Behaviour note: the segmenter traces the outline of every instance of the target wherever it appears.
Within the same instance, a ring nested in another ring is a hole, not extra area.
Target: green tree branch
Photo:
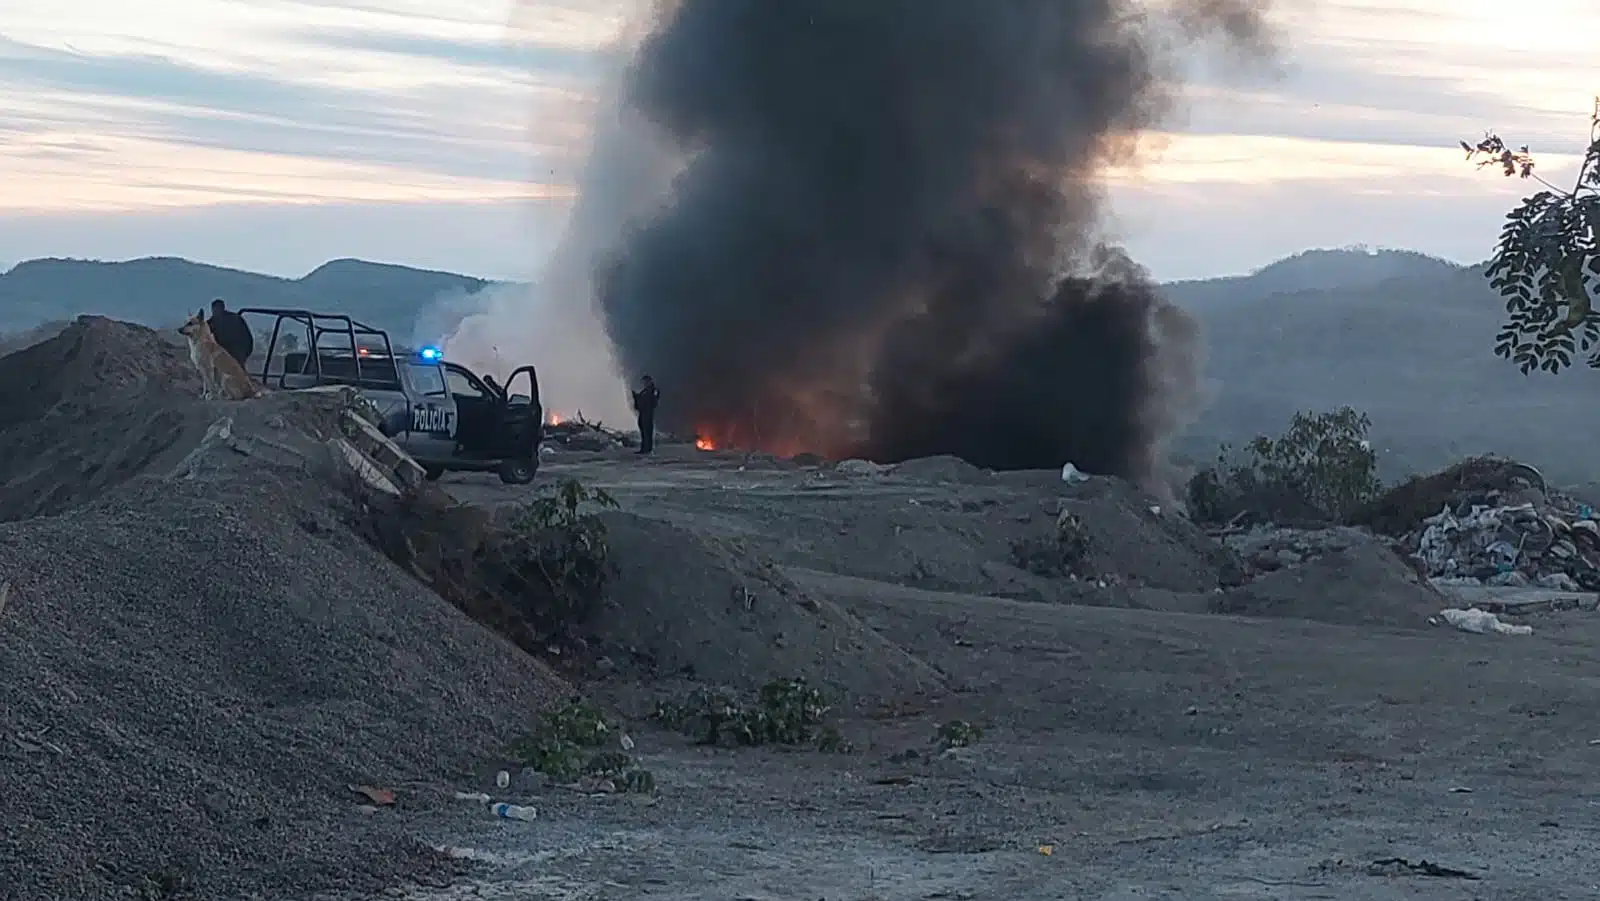
[[[1460,142],[1469,160],[1476,160],[1479,168],[1498,167],[1504,176],[1537,181],[1547,189],[1528,197],[1508,214],[1485,275],[1505,301],[1507,318],[1495,340],[1494,353],[1515,363],[1525,374],[1537,369],[1555,374],[1570,365],[1577,352],[1587,353],[1589,366],[1600,368],[1600,315],[1592,303],[1600,276],[1600,101],[1598,97],[1591,118],[1590,141],[1571,190],[1559,188],[1538,174],[1528,146],[1513,150],[1498,136],[1491,133],[1476,144]]]

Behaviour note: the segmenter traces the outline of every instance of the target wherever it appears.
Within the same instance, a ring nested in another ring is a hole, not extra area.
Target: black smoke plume
[[[1129,156],[1135,137],[1171,111],[1178,49],[1216,32],[1244,51],[1262,50],[1260,19],[1248,0],[1180,0],[1161,16],[1132,0],[677,0],[661,7],[626,76],[624,99],[685,153],[685,163],[663,205],[634,224],[596,275],[597,299],[622,367],[632,377],[651,373],[664,392],[658,420],[667,431],[702,434],[723,445],[891,460],[948,453],[991,468],[1045,468],[1071,461],[1090,472],[1150,477],[1159,446],[1193,397],[1198,336],[1187,319],[1158,300],[1146,275],[1117,251],[1097,245],[1098,171]]]

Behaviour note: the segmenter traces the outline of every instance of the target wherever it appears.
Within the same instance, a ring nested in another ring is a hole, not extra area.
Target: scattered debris
[[[595,452],[636,447],[637,440],[631,435],[604,427],[600,422],[587,422],[580,411],[575,418],[546,423],[544,427],[545,446],[555,446],[565,450]]]
[[[394,805],[396,800],[392,790],[363,785],[352,785],[347,786],[351,791],[365,797],[375,805],[385,807]]]
[[[483,804],[487,804],[493,799],[487,793],[458,791],[453,794],[456,800],[466,801]]]
[[[1279,527],[1269,524],[1260,524],[1241,529],[1233,528],[1220,531],[1217,535],[1224,545],[1235,552],[1256,572],[1272,572],[1373,542],[1372,535],[1360,529],[1348,527],[1305,529]]]
[[[501,818],[525,821],[532,821],[537,819],[538,813],[536,808],[511,804],[504,802],[500,802],[490,805],[489,809],[492,814]]]
[[[838,463],[835,467],[836,471],[844,474],[870,476],[882,475],[892,470],[893,466],[876,463],[865,459],[848,459]]]
[[[1368,875],[1388,877],[1415,876],[1479,881],[1481,877],[1463,870],[1446,867],[1426,860],[1414,863],[1404,858],[1387,858],[1374,861],[1367,869]]]
[[[1525,625],[1514,625],[1503,622],[1494,614],[1476,608],[1462,609],[1451,608],[1443,610],[1439,615],[1442,621],[1462,631],[1478,634],[1532,635],[1532,628]]]

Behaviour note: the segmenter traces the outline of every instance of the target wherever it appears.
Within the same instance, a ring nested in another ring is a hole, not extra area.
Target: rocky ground
[[[1513,618],[1533,635],[1472,635],[1438,623],[1450,600],[1428,582],[1428,566],[1395,555],[1406,539],[1346,530],[1214,539],[1156,501],[1110,479],[1064,484],[1059,473],[986,474],[953,460],[819,466],[670,447],[648,460],[622,452],[553,452],[535,486],[509,489],[486,477],[448,476],[442,487],[472,507],[506,510],[565,477],[608,490],[622,509],[604,515],[619,575],[581,643],[533,657],[467,617],[356,537],[352,501],[336,473],[311,463],[328,435],[332,400],[281,396],[240,404],[198,404],[174,348],[145,331],[93,319],[0,366],[0,386],[33,378],[31,391],[0,391],[0,443],[0,504],[0,746],[0,899],[709,899],[1591,898],[1600,893],[1600,798],[1590,786],[1600,755],[1600,698],[1593,690],[1600,622],[1581,605]],[[835,722],[854,750],[710,749],[651,723],[650,706],[700,685],[746,692],[785,676],[804,676],[836,701]],[[498,787],[508,745],[546,711],[579,691],[605,706],[657,780],[655,794],[576,792],[518,772]],[[532,822],[500,819],[455,792],[480,793],[538,808]],[[960,719],[984,730],[964,748],[939,742],[940,726]],[[1083,553],[1042,560],[1066,521]]]
[[[631,511],[770,559],[809,596],[827,600],[936,672],[945,689],[886,712],[868,703],[846,721],[856,755],[705,751],[643,728],[636,736],[662,786],[658,803],[535,795],[546,816],[535,825],[472,821],[433,834],[487,862],[480,895],[511,898],[1342,898],[1588,898],[1600,885],[1600,869],[1582,851],[1600,835],[1600,798],[1583,784],[1600,760],[1599,699],[1585,686],[1596,662],[1600,620],[1579,612],[1528,617],[1534,636],[1477,636],[1428,623],[1448,601],[1373,536],[1342,531],[1303,538],[1301,554],[1235,588],[1237,563],[1198,542],[1190,526],[1116,484],[1061,485],[1058,474],[977,476],[958,465],[921,463],[910,472],[842,473],[672,448],[656,459],[556,457],[544,474],[605,487]],[[1010,560],[1010,544],[1052,524],[1060,502],[1097,527],[1092,579],[1024,579]],[[955,717],[984,724],[987,734],[973,747],[941,753],[934,740],[939,724]],[[448,483],[457,496],[485,505],[515,497],[486,480],[461,476]],[[590,686],[625,709],[635,693],[632,673]],[[718,603],[719,593],[661,589],[687,606]],[[648,657],[679,642],[631,638]],[[1477,877],[1426,876],[1423,860]],[[653,575],[664,586],[682,583],[668,560]],[[663,596],[654,616],[669,619],[680,610]]]

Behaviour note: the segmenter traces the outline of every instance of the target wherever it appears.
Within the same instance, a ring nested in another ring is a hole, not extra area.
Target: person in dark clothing
[[[636,411],[641,439],[638,454],[648,454],[653,451],[654,439],[654,422],[656,409],[659,402],[660,392],[650,375],[643,375],[640,389],[632,393],[634,411]]]
[[[212,301],[210,318],[207,323],[219,345],[243,366],[253,352],[254,338],[249,326],[240,314],[228,310],[223,300],[219,298]]]

